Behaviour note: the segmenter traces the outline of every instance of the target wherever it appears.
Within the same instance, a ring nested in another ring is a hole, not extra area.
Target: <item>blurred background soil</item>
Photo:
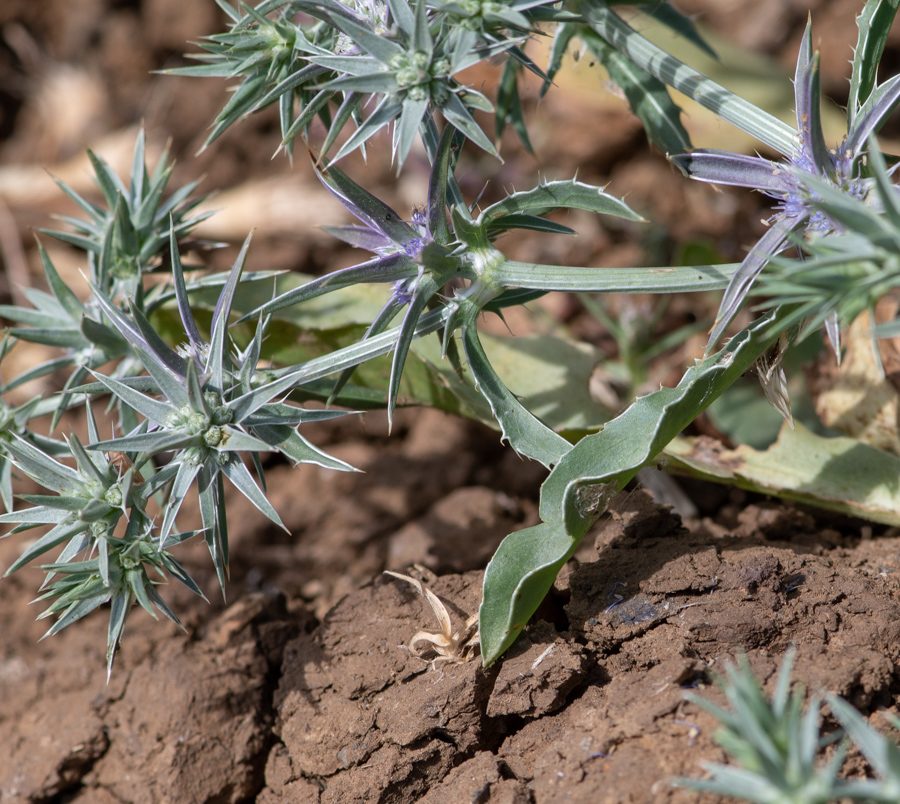
[[[238,494],[229,499],[232,569],[223,600],[204,546],[187,544],[178,556],[208,594],[208,603],[173,585],[163,591],[188,632],[135,611],[109,684],[105,676],[106,619],[101,611],[47,641],[31,607],[43,574],[29,567],[0,582],[0,802],[405,802],[713,801],[669,786],[671,776],[701,773],[700,760],[722,760],[708,715],[684,698],[684,689],[710,690],[711,675],[742,650],[767,682],[789,643],[799,645],[796,674],[810,688],[837,691],[868,712],[897,709],[900,540],[894,531],[698,483],[682,485],[696,510],[683,520],[642,491],[627,491],[582,547],[524,637],[499,665],[428,663],[405,647],[417,631],[435,628],[431,613],[412,589],[380,572],[416,570],[446,602],[457,626],[477,609],[483,566],[507,532],[535,523],[542,467],[516,457],[493,430],[434,411],[400,410],[391,435],[379,411],[310,427],[303,434],[364,472],[342,475],[311,466],[267,465],[268,492],[291,535],[276,529]],[[346,214],[319,185],[303,153],[292,164],[280,153],[277,113],[270,108],[236,125],[199,154],[209,125],[229,95],[224,81],[166,76],[157,71],[184,65],[188,41],[225,29],[225,15],[208,0],[4,0],[0,15],[0,303],[22,303],[22,288],[44,286],[32,234],[58,214],[77,214],[52,180],[57,176],[88,198],[97,198],[84,148],[89,145],[126,176],[138,128],[147,130],[151,167],[167,143],[177,163],[170,188],[198,178],[216,213],[197,233],[227,247],[194,255],[212,269],[227,269],[251,228],[250,269],[323,273],[358,259],[317,227],[347,221]],[[688,183],[648,146],[638,122],[581,60],[537,106],[535,86],[526,86],[534,156],[507,137],[503,165],[475,151],[463,154],[458,174],[465,193],[490,201],[506,187],[529,188],[539,175],[602,183],[653,222],[645,229],[607,228],[586,214],[567,217],[578,238],[519,237],[501,246],[512,256],[540,262],[610,266],[666,263],[691,248],[735,261],[762,230],[765,199]],[[791,104],[789,77],[810,6],[827,96],[842,103],[859,1],[679,0],[716,37],[758,55],[748,74],[780,76],[774,103]],[[424,201],[428,164],[415,153],[397,181],[383,140],[345,169],[401,211]],[[606,357],[615,357],[615,344],[574,296],[556,294],[505,322],[517,333],[562,323]],[[698,146],[735,148],[725,125],[686,105],[686,122]],[[65,245],[43,237],[54,263],[78,290],[83,257]],[[696,340],[653,366],[652,382],[676,380],[702,340]],[[18,345],[3,366],[5,380],[47,358],[41,347]],[[664,327],[710,315],[709,299],[673,303]],[[0,540],[0,567],[7,568],[24,548],[26,536]],[[22,398],[59,387],[51,377],[22,391]],[[495,73],[488,67],[470,78],[490,91]],[[84,432],[83,418],[73,413],[61,427]],[[850,756],[848,771],[865,772],[861,758]],[[644,300],[613,300],[619,312]]]

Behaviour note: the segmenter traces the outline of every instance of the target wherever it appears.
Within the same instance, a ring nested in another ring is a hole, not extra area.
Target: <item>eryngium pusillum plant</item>
[[[195,533],[205,539],[221,584],[228,573],[226,480],[277,525],[282,523],[266,497],[261,452],[341,470],[352,468],[312,447],[299,432],[304,423],[349,412],[300,408],[325,378],[332,378],[331,401],[339,402],[356,366],[379,355],[393,355],[384,403],[392,416],[410,348],[418,338],[439,333],[443,355],[478,387],[512,448],[551,470],[541,492],[541,525],[508,536],[486,570],[480,618],[482,658],[490,664],[512,643],[609,499],[739,376],[762,359],[771,397],[787,411],[778,357],[798,331],[825,323],[836,344],[839,328],[899,283],[900,201],[873,137],[900,97],[898,78],[877,85],[876,72],[897,4],[869,0],[859,18],[846,143],[829,152],[819,120],[818,60],[807,28],[796,69],[797,129],[713,82],[650,42],[604,0],[353,0],[265,0],[254,7],[217,0],[233,25],[202,40],[196,64],[171,72],[235,81],[231,98],[214,122],[207,145],[249,113],[278,103],[283,147],[290,155],[299,136],[322,183],[359,221],[329,231],[373,257],[278,294],[254,310],[234,309],[242,283],[273,281],[267,273],[244,273],[248,242],[228,274],[189,279],[180,259],[198,217],[192,184],[166,195],[170,168],[164,156],[151,175],[140,135],[128,185],[92,155],[102,202],[95,205],[61,184],[88,219],[65,219],[73,231],[49,233],[87,251],[91,296],[84,302],[62,279],[42,247],[40,253],[50,293],[28,290],[29,307],[0,306],[0,314],[15,323],[0,345],[0,359],[20,340],[55,346],[60,357],[0,385],[2,393],[52,371],[68,372],[61,394],[0,409],[0,494],[14,532],[49,525],[8,572],[58,548],[42,591],[59,630],[105,602],[111,602],[108,660],[110,668],[132,603],[175,619],[155,588],[168,574],[201,592],[170,552]],[[467,142],[496,157],[498,136],[508,124],[529,145],[518,81],[524,69],[538,76],[548,92],[569,44],[577,38],[605,66],[643,122],[649,139],[691,177],[760,189],[777,198],[771,228],[741,265],[665,266],[609,269],[524,263],[504,255],[502,235],[518,229],[565,235],[573,230],[548,217],[557,210],[582,209],[640,227],[643,218],[603,188],[572,179],[539,181],[482,209],[465,199],[455,178],[455,164]],[[553,291],[652,293],[725,290],[711,348],[749,295],[763,287],[772,294],[758,317],[717,352],[687,368],[680,384],[641,398],[601,430],[573,445],[531,413],[492,366],[477,334],[478,317]],[[271,319],[322,294],[371,283],[387,284],[384,306],[358,342],[296,365],[278,365],[262,353]],[[374,196],[336,164],[386,127],[392,131],[392,157],[400,171],[418,138],[432,166],[420,208],[401,214]],[[667,87],[677,88],[783,155],[783,162],[693,148]],[[705,49],[691,22],[666,3],[618,3],[657,20]],[[466,69],[486,59],[503,63],[495,100],[465,83]],[[64,409],[85,405],[89,437],[52,436]],[[21,498],[28,506],[13,511],[11,475],[16,468],[50,492]],[[213,287],[220,295],[207,333],[192,313],[192,298]],[[107,399],[117,433],[101,440],[92,406]],[[182,504],[193,488],[199,497],[201,521],[179,528]],[[546,69],[526,54],[530,39],[553,36]],[[52,413],[51,436],[36,434],[29,422]],[[253,336],[236,343],[235,321],[255,321]],[[176,336],[159,323],[175,310],[183,331]],[[476,113],[494,111],[493,137]],[[804,254],[803,260],[785,257],[788,244]]]
[[[767,697],[754,677],[745,656],[741,656],[737,667],[729,664],[724,678],[717,680],[728,702],[727,710],[692,692],[686,697],[713,715],[720,725],[713,737],[737,765],[704,763],[708,779],[675,779],[676,785],[760,804],[825,804],[842,801],[894,802],[900,799],[900,750],[890,737],[876,731],[849,703],[834,694],[824,696],[832,715],[843,728],[843,732],[820,735],[823,695],[816,693],[804,704],[804,690],[798,686],[791,691],[791,672],[796,651],[790,647],[781,665],[772,699]],[[861,753],[878,778],[843,780],[839,774],[851,744]],[[823,749],[840,741],[826,762],[820,757]],[[900,727],[900,719],[887,715],[893,726]]]

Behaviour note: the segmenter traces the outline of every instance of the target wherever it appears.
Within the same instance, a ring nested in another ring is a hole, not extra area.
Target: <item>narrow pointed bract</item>
[[[810,238],[846,231],[843,223],[823,209],[817,182],[823,181],[851,198],[865,199],[871,186],[864,176],[863,160],[868,135],[879,126],[900,100],[900,82],[892,81],[885,84],[886,91],[876,95],[877,101],[863,115],[853,118],[845,140],[833,151],[826,146],[822,129],[818,54],[812,52],[812,22],[807,25],[801,44],[794,81],[797,136],[793,155],[784,163],[717,150],[701,150],[669,157],[686,175],[700,181],[756,189],[777,201],[769,221],[770,229],[751,250],[726,290],[707,347],[708,352],[718,342],[746,299],[760,273],[775,255],[793,245],[792,235],[799,232]]]

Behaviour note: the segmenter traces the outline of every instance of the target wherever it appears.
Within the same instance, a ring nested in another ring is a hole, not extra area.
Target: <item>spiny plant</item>
[[[712,714],[720,725],[713,738],[737,765],[704,763],[709,779],[674,779],[676,785],[760,804],[823,804],[842,801],[891,802],[900,799],[900,750],[890,738],[871,727],[857,710],[839,696],[814,694],[806,703],[803,689],[798,686],[791,690],[791,673],[796,650],[791,647],[785,656],[778,674],[774,694],[770,699],[765,695],[743,655],[737,665],[728,665],[725,676],[717,681],[730,707],[725,710],[696,693],[688,694],[687,698]],[[842,766],[852,744],[865,758],[876,775],[874,779],[846,779],[841,777]],[[844,731],[822,735],[820,730],[823,700]],[[841,740],[826,761],[822,761],[823,749]],[[900,727],[900,720],[889,715],[893,727]]]
[[[72,232],[54,233],[88,254],[91,296],[82,302],[40,249],[49,292],[28,291],[29,307],[1,306],[0,314],[15,323],[0,346],[0,358],[22,340],[55,346],[61,356],[0,386],[3,393],[52,370],[69,372],[60,394],[1,409],[0,491],[13,532],[50,525],[10,571],[59,547],[44,590],[58,630],[105,602],[111,602],[108,660],[111,666],[132,603],[170,615],[156,592],[154,574],[171,574],[198,591],[169,551],[194,533],[206,539],[220,583],[228,576],[226,479],[277,525],[281,520],[266,499],[262,452],[342,470],[351,468],[313,448],[298,431],[305,422],[349,413],[304,409],[298,402],[312,397],[346,404],[360,397],[352,372],[368,360],[390,354],[390,376],[379,397],[392,417],[411,354],[426,335],[440,334],[440,353],[468,383],[447,383],[462,399],[474,385],[511,448],[550,470],[541,490],[540,524],[508,535],[486,569],[479,620],[483,662],[492,663],[512,644],[608,501],[749,368],[761,364],[769,398],[789,411],[780,360],[788,343],[823,325],[838,348],[840,329],[898,285],[900,205],[892,175],[874,137],[900,99],[900,78],[877,82],[877,73],[898,1],[868,0],[859,18],[845,143],[830,151],[824,142],[819,111],[819,56],[813,52],[811,25],[803,35],[795,76],[796,128],[697,72],[645,37],[625,16],[649,17],[709,51],[691,22],[667,3],[608,3],[603,0],[266,0],[254,6],[217,0],[232,26],[201,41],[195,64],[171,72],[235,81],[230,99],[212,125],[207,145],[248,114],[278,104],[283,148],[291,154],[299,137],[321,182],[359,222],[329,231],[374,256],[357,265],[299,283],[245,270],[249,241],[228,273],[189,279],[180,258],[198,220],[192,184],[165,195],[171,168],[164,157],[151,175],[140,135],[128,185],[93,156],[102,205],[89,202],[63,186],[88,219],[66,219]],[[507,125],[530,145],[519,81],[528,70],[549,93],[569,47],[577,39],[607,70],[643,123],[649,139],[691,178],[761,190],[777,200],[769,230],[740,264],[638,266],[620,269],[535,264],[511,259],[503,251],[503,235],[520,229],[560,235],[573,232],[552,216],[559,210],[584,210],[639,228],[643,219],[612,193],[574,178],[536,182],[483,208],[464,196],[454,173],[466,143],[493,157]],[[642,396],[596,432],[558,433],[532,411],[492,363],[478,330],[479,315],[526,303],[548,292],[675,294],[702,290],[725,292],[705,357],[686,369],[679,384]],[[263,352],[273,319],[297,314],[327,292],[349,293],[362,284],[387,284],[383,307],[356,341],[298,363]],[[418,140],[431,165],[420,208],[404,216],[356,182],[338,163],[389,128],[392,158],[400,172]],[[668,89],[680,90],[780,155],[781,161],[694,148]],[[89,438],[38,436],[30,422],[78,406],[87,408]],[[501,66],[495,100],[465,83],[467,69],[488,59]],[[17,468],[51,493],[22,498],[32,506],[13,511],[11,473]],[[101,397],[108,398],[116,428],[114,438],[99,439],[91,410]],[[175,523],[192,488],[200,500],[201,528],[181,531]],[[712,353],[751,293],[759,299],[748,325]],[[530,39],[552,36],[548,60],[542,68],[527,54]],[[192,311],[218,295],[207,335]]]

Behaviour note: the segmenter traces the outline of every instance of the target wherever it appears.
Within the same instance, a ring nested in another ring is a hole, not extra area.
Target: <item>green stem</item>
[[[683,63],[646,39],[608,7],[581,1],[574,3],[575,9],[587,19],[592,29],[610,44],[652,75],[787,157],[793,157],[797,144],[797,133],[792,127],[740,97],[711,79]]]
[[[501,286],[550,291],[624,293],[673,293],[724,290],[738,267],[737,263],[727,264],[692,266],[623,268],[575,267],[526,263],[513,260],[506,260],[494,269],[493,280]]]

